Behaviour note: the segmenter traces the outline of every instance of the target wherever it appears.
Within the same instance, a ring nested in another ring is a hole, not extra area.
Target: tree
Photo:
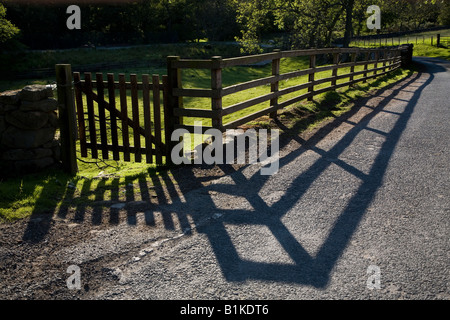
[[[243,1],[239,1],[238,10],[238,21],[242,27],[242,37],[237,39],[248,53],[260,50],[258,45],[259,35],[263,26],[268,25],[267,17],[272,16],[274,17],[273,21],[268,22],[276,25],[280,31],[288,32],[290,35],[292,47],[317,47],[330,46],[332,41],[333,32],[337,30],[337,26],[342,26],[344,33],[344,45],[348,46],[352,33],[353,27],[352,23],[354,6],[356,0],[247,0]]]
[[[20,30],[13,24],[8,20],[6,18],[6,8],[0,2],[0,44],[3,44],[7,41],[13,38],[18,34]]]

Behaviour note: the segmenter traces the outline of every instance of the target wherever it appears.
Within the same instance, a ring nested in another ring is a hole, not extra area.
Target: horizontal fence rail
[[[183,128],[191,132],[195,132],[193,126],[183,125],[185,118],[196,117],[211,119],[212,127],[222,130],[231,129],[268,114],[274,119],[277,111],[305,99],[311,100],[315,96],[322,93],[369,80],[386,74],[400,67],[404,58],[404,52],[410,47],[406,46],[394,46],[396,47],[373,48],[333,48],[283,51],[276,51],[271,53],[224,59],[220,57],[214,57],[209,60],[192,60],[168,57],[168,71],[172,76],[170,91],[175,98],[171,106],[174,116],[178,118],[176,128]],[[222,70],[226,68],[255,65],[263,62],[272,65],[272,75],[266,77],[224,87],[222,81]],[[211,73],[211,89],[199,89],[183,88],[181,69],[209,69]],[[222,106],[222,98],[242,91],[268,85],[272,88],[270,92],[226,107]],[[284,58],[303,57],[309,57],[309,68],[301,70],[296,70],[280,74],[280,61]],[[184,108],[183,97],[211,98],[211,108],[201,109]],[[267,106],[257,111],[225,124],[222,122],[224,117],[260,104],[268,101]],[[280,89],[280,82],[303,76],[308,76],[307,82]],[[321,55],[327,55],[332,57],[333,63],[326,65],[316,66],[316,58]],[[308,91],[280,103],[279,98],[306,89]],[[332,70],[332,76],[318,79],[317,73]],[[330,82],[330,86],[319,89],[315,86]],[[339,62],[344,55],[349,58],[350,62]],[[350,72],[343,74],[338,73],[345,68],[350,68]],[[363,66],[363,70],[355,71],[355,67]],[[340,80],[349,78],[346,82],[336,83]]]

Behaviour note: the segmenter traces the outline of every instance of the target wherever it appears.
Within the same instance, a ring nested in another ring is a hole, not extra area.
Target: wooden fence
[[[140,162],[144,160],[148,163],[162,164],[170,161],[169,157],[175,142],[171,142],[171,134],[175,129],[182,128],[192,133],[197,132],[192,125],[186,125],[186,118],[206,118],[211,120],[211,127],[203,126],[203,132],[210,128],[216,128],[223,131],[236,128],[243,124],[267,114],[273,118],[277,116],[277,111],[305,99],[311,100],[316,95],[384,75],[400,67],[402,62],[410,61],[412,54],[412,46],[402,46],[369,49],[365,48],[340,48],[284,51],[226,59],[220,57],[204,60],[188,60],[173,56],[167,58],[167,76],[162,76],[162,83],[158,75],[142,75],[139,83],[136,74],[131,74],[126,82],[126,74],[118,74],[118,82],[114,74],[107,74],[106,81],[101,73],[95,73],[95,80],[90,72],[84,72],[84,77],[78,72],[73,73],[73,81],[74,91],[69,90],[72,86],[72,74],[70,65],[57,65],[58,95],[64,109],[61,127],[73,128],[69,130],[61,130],[61,139],[65,141],[61,156],[68,163],[67,170],[72,173],[77,172],[76,161],[75,139],[79,139],[81,157],[87,157]],[[263,62],[271,63],[271,76],[223,87],[222,70],[227,68],[257,64]],[[181,69],[210,69],[211,81],[210,88],[205,89],[183,88],[183,83]],[[269,93],[225,107],[222,100],[226,96],[250,89],[270,85]],[[307,56],[309,60],[309,68],[280,74],[280,59]],[[183,97],[209,98],[211,102],[207,109],[184,108]],[[227,123],[222,122],[224,117],[265,102],[269,103],[255,112],[234,119]],[[280,81],[301,77],[308,75],[308,82],[280,89]],[[317,66],[317,56],[332,56],[332,64]],[[281,102],[280,98],[288,94],[296,93],[304,89],[308,91]],[[331,76],[317,79],[318,72],[331,71]],[[349,62],[340,62],[343,55],[349,57]],[[344,68],[349,68],[350,72],[342,74],[338,72]],[[317,85],[331,83],[328,87],[317,88]],[[355,71],[356,66],[362,66],[363,70]],[[338,83],[343,78],[348,81]]]
[[[185,118],[190,117],[211,118],[212,127],[223,131],[236,128],[241,125],[267,114],[274,118],[277,111],[302,100],[307,99],[311,100],[316,95],[384,75],[400,67],[402,62],[402,52],[408,49],[407,47],[389,47],[372,49],[352,48],[342,48],[284,51],[234,58],[224,59],[217,57],[207,60],[190,60],[173,57],[168,57],[168,67],[171,86],[169,90],[173,96],[170,107],[176,119],[175,128],[182,128],[194,133],[194,126],[183,124]],[[267,61],[271,61],[272,69],[272,76],[224,87],[222,81],[222,69],[231,67],[251,65]],[[209,69],[211,73],[211,88],[205,89],[183,88],[180,69]],[[223,107],[222,98],[228,95],[270,84],[271,92],[267,94],[229,106]],[[282,58],[299,57],[302,56],[309,57],[309,68],[280,74],[280,62]],[[207,110],[187,108],[183,108],[183,97],[199,97],[211,99],[211,108]],[[258,111],[224,124],[223,117],[265,102],[270,102],[267,106]],[[280,81],[296,78],[308,74],[308,82],[281,89],[279,85]],[[319,55],[333,55],[333,64],[317,66],[316,62]],[[282,102],[278,102],[281,97],[307,88],[308,92]],[[332,77],[317,79],[317,73],[332,70]],[[339,63],[341,54],[350,56],[350,62]],[[324,88],[316,89],[316,85],[330,82],[330,85]],[[339,74],[339,70],[343,68],[351,68],[349,73]],[[355,71],[355,66],[363,66],[364,70]],[[338,84],[337,81],[348,77],[348,81]],[[203,127],[204,131],[210,127]],[[355,76],[361,76],[358,80]]]

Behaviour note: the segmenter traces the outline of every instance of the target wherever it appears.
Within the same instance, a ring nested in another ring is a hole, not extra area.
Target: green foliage
[[[9,40],[11,39],[18,34],[20,30],[13,24],[8,20],[6,18],[6,8],[0,2],[0,44],[4,43]]]

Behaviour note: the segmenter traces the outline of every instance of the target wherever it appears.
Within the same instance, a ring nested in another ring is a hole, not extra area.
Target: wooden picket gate
[[[168,77],[163,75],[161,84],[159,75],[153,75],[150,82],[150,75],[142,75],[142,79],[139,83],[136,74],[131,74],[127,82],[125,74],[119,74],[117,82],[114,74],[108,73],[105,81],[102,73],[96,73],[94,81],[90,72],[84,73],[84,80],[77,71],[73,75],[78,129],[78,136],[80,143],[81,157],[91,157],[95,159],[99,158],[101,151],[101,158],[117,160],[140,162],[145,161],[147,163],[164,164],[163,158],[167,156],[168,149],[164,141],[170,141],[169,130],[163,130],[171,126],[167,122],[171,119],[166,114],[168,90]],[[165,131],[165,136],[161,133]],[[130,155],[134,155],[133,160]]]

